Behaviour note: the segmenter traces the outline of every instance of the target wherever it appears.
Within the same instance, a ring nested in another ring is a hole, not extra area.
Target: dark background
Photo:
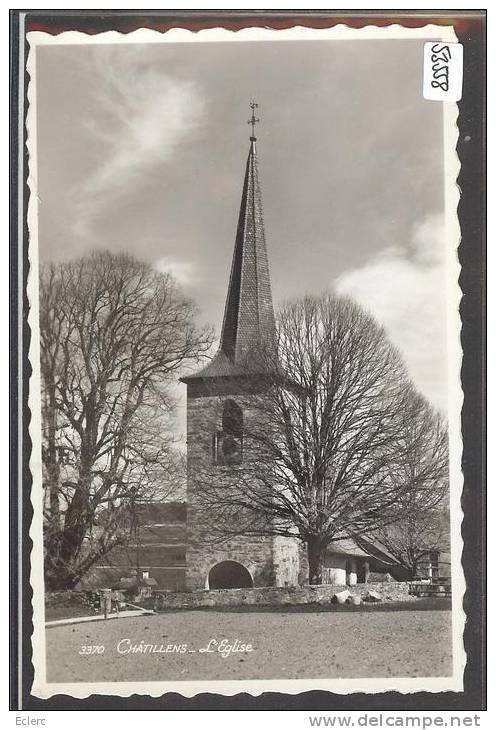
[[[87,11],[11,10],[11,265],[11,416],[10,510],[11,526],[10,583],[11,615],[11,668],[10,709],[39,710],[294,710],[321,711],[345,710],[458,711],[481,710],[486,708],[486,408],[486,308],[486,228],[485,148],[486,144],[486,11],[282,11]],[[28,535],[31,517],[29,457],[31,449],[27,400],[30,370],[28,352],[30,335],[27,320],[26,278],[28,273],[26,216],[29,192],[26,184],[27,156],[24,137],[18,137],[19,41],[19,17],[25,15],[25,31],[38,30],[55,34],[72,29],[94,34],[112,29],[127,33],[143,26],[164,32],[174,26],[197,30],[221,25],[232,30],[257,25],[278,29],[299,25],[326,29],[342,22],[357,28],[368,24],[389,25],[392,21],[412,28],[431,22],[453,25],[464,48],[464,83],[458,123],[460,132],[457,150],[461,163],[459,216],[462,235],[459,253],[462,270],[460,275],[463,360],[462,383],[465,398],[462,412],[464,489],[462,498],[464,551],[462,560],[467,586],[464,603],[467,620],[464,636],[467,659],[463,692],[401,694],[397,693],[338,695],[321,691],[290,695],[268,692],[257,698],[245,693],[230,697],[205,693],[189,699],[173,692],[158,698],[132,696],[128,698],[98,696],[79,700],[62,694],[43,701],[30,695],[33,673],[31,661],[32,610],[29,578],[31,542]],[[17,230],[18,154],[20,144],[24,152],[23,232]],[[23,239],[23,305],[18,307],[18,233]],[[17,378],[22,375],[24,385],[22,402],[18,401]],[[18,611],[18,585],[22,585],[22,611]],[[20,640],[22,644],[21,685],[18,670]],[[18,513],[18,491],[22,488],[22,516]],[[19,420],[22,424],[21,438],[17,438]],[[21,563],[17,545],[23,546]],[[22,535],[17,528],[22,517]],[[22,339],[17,335],[22,326]]]

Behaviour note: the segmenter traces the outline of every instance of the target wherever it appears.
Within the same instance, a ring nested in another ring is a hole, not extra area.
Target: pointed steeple
[[[261,342],[274,337],[274,317],[267,252],[265,238],[261,193],[258,176],[258,168],[255,137],[252,137],[246,168],[230,279],[223,324],[220,349],[234,362],[240,363],[250,350],[254,350]]]
[[[254,126],[259,120],[255,118],[254,112],[258,105],[252,102],[252,116],[248,123],[252,125],[252,131],[241,200],[234,251],[223,322],[220,346],[216,355],[206,368],[194,377],[211,377],[233,375],[239,375],[257,370],[252,356],[259,349],[261,344],[275,342],[275,324],[263,216],[262,199],[258,173],[258,166]]]

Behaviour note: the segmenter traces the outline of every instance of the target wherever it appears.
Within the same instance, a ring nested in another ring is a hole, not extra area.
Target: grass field
[[[47,628],[47,678],[49,682],[147,681],[229,679],[320,678],[449,676],[451,672],[451,614],[449,610],[432,609],[431,604],[406,604],[397,610],[392,606],[363,611],[330,611],[313,608],[266,610],[203,610],[167,613]],[[137,646],[148,647],[144,652],[130,650]],[[239,648],[244,644],[245,650],[229,651],[229,646]],[[91,650],[81,647],[99,647]]]

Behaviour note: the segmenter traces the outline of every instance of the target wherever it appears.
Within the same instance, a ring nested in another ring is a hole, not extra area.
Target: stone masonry
[[[203,463],[211,461],[212,433],[219,424],[220,415],[226,395],[222,391],[217,395],[188,395],[187,409],[188,465],[186,576],[187,589],[193,590],[209,588],[209,573],[213,567],[225,561],[234,561],[245,567],[251,577],[253,587],[298,585],[300,565],[298,543],[291,538],[279,537],[238,535],[218,545],[211,533],[211,515],[207,514],[195,490],[195,478]],[[209,468],[227,489],[232,488],[229,481],[229,467]],[[245,420],[250,419],[249,396],[244,394],[236,399],[241,404]],[[244,459],[249,458],[249,443],[244,442]],[[234,396],[230,387],[229,396]]]
[[[369,591],[376,593],[382,601],[408,601],[413,602],[417,600],[411,589],[410,584],[406,582],[396,582],[386,583],[382,582],[351,586],[339,585],[326,585],[278,588],[270,587],[230,590],[196,591],[192,593],[166,593],[156,592],[153,604],[155,610],[168,610],[201,608],[205,607],[266,606],[299,605],[313,604],[326,605],[332,603],[334,595],[346,589],[352,594],[364,598]]]
[[[208,589],[214,573],[222,588],[237,588],[236,580],[255,586],[280,586],[297,585],[300,572],[298,543],[290,538],[236,536],[219,545],[211,531],[212,518],[196,492],[195,477],[204,464],[208,464],[213,477],[227,489],[231,488],[228,466],[211,467],[213,443],[217,437],[221,446],[228,437],[241,454],[239,468],[250,458],[250,448],[241,431],[226,435],[221,416],[228,399],[240,414],[240,422],[245,424],[250,417],[250,395],[258,397],[263,390],[264,372],[255,355],[262,344],[274,342],[275,326],[263,217],[263,213],[255,139],[252,135],[246,168],[219,350],[212,361],[199,373],[182,379],[187,385],[187,444],[188,454],[186,584],[189,590]]]

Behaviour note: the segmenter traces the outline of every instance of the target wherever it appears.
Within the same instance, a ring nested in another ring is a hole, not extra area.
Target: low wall
[[[154,608],[159,611],[164,610],[188,608],[213,607],[225,607],[249,605],[271,606],[310,604],[315,603],[323,605],[331,603],[333,596],[343,590],[349,590],[351,594],[363,596],[370,590],[377,592],[384,601],[416,601],[415,596],[409,594],[409,583],[390,582],[388,583],[372,583],[349,586],[325,585],[294,587],[269,587],[238,589],[220,589],[179,593],[165,592],[156,592],[154,600]]]

